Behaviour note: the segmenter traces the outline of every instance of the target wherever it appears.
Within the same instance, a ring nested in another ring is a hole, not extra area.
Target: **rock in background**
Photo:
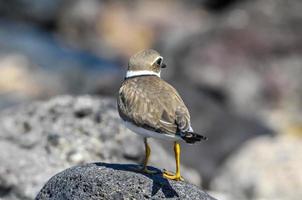
[[[19,22],[0,20],[0,26],[6,28],[0,29],[0,102],[0,109],[22,103],[37,99],[45,99],[60,94],[76,94],[89,93],[116,94],[122,78],[122,68],[118,65],[118,61],[105,58],[84,50],[72,48],[66,45],[53,34],[35,26]]]
[[[76,98],[69,96],[61,96],[45,102],[31,103],[27,105],[7,110],[1,113],[0,120],[0,158],[1,162],[0,169],[0,197],[4,199],[33,199],[38,192],[47,180],[55,174],[71,166],[83,163],[100,161],[114,163],[142,163],[144,156],[144,148],[142,139],[129,131],[122,125],[117,112],[115,100],[106,98],[85,96]],[[156,140],[151,143],[152,148],[152,152],[150,165],[162,168],[174,170],[175,163],[174,158],[167,153]],[[198,185],[200,184],[200,175],[192,169],[182,166],[183,176],[189,181]]]
[[[269,199],[292,200],[296,200],[300,199],[302,195],[302,191],[297,188],[302,188],[302,174],[299,172],[302,167],[302,140],[291,137],[260,137],[248,142],[236,153],[230,157],[221,169],[216,178],[214,178],[211,188],[218,191],[222,191],[227,194],[233,195],[237,199],[248,200]]]

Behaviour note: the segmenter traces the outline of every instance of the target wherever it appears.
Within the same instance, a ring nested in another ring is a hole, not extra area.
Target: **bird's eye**
[[[156,61],[156,65],[157,64],[160,66],[162,63],[162,58],[158,58]]]

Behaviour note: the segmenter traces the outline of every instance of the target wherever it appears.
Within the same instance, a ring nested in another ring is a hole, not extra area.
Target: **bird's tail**
[[[181,134],[181,138],[187,142],[187,143],[191,143],[191,144],[196,142],[200,142],[201,140],[205,140],[209,139],[205,136],[192,132],[184,132]]]

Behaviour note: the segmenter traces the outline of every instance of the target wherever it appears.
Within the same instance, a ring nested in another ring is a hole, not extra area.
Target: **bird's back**
[[[125,80],[120,88],[118,100],[118,107],[119,113],[123,120],[131,122],[138,126],[160,133],[169,134],[177,134],[178,131],[188,131],[191,129],[190,122],[190,116],[187,108],[177,91],[168,83],[156,76],[143,76],[139,77],[135,77]]]

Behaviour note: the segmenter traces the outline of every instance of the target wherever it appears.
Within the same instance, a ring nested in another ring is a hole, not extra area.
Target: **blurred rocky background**
[[[17,105],[30,105],[33,100],[45,100],[61,94],[80,95],[88,94],[115,97],[125,72],[129,56],[143,48],[154,48],[162,54],[168,66],[162,74],[163,78],[176,87],[191,111],[193,126],[195,130],[208,136],[208,142],[197,145],[182,145],[182,163],[193,173],[198,173],[201,178],[194,181],[219,199],[268,199],[293,200],[301,198],[302,178],[301,168],[302,158],[302,6],[301,0],[190,0],[186,1],[174,0],[135,1],[77,0],[11,0],[0,2],[0,108],[2,115],[15,122],[16,113],[24,113],[23,109],[13,112]],[[26,141],[25,147],[50,134],[34,136],[23,134],[29,127],[16,120],[24,127],[15,131],[14,124],[10,124],[11,130],[3,129],[0,133],[1,153],[0,169],[10,169],[13,173],[31,167],[26,165],[14,165],[11,158],[18,160],[18,156],[31,159],[48,155],[43,153],[36,147],[19,154],[20,141]],[[13,188],[6,185],[13,184],[29,192],[18,196],[18,198],[32,198],[38,187],[35,183],[42,180],[39,175],[31,180],[12,178],[22,176],[14,173],[9,177],[6,171],[0,171],[0,198],[6,198]],[[86,162],[105,159],[93,150],[90,156],[86,151],[74,157]],[[48,124],[40,123],[39,119],[36,123],[45,127],[36,127],[32,133],[39,134],[45,129],[58,130]],[[61,169],[42,165],[38,169],[45,169],[49,177]],[[62,167],[74,163],[66,158],[67,165],[62,157],[58,166]],[[86,149],[89,143],[81,142],[76,146],[80,149]],[[171,145],[164,144],[167,153],[172,151]],[[33,115],[20,114],[26,119]],[[116,143],[112,142],[110,148],[115,148]],[[86,130],[92,132],[99,129],[95,128]],[[63,151],[64,156],[73,154]],[[115,103],[113,97],[109,107]],[[117,158],[121,163],[127,160]],[[56,151],[56,157],[62,154]]]

